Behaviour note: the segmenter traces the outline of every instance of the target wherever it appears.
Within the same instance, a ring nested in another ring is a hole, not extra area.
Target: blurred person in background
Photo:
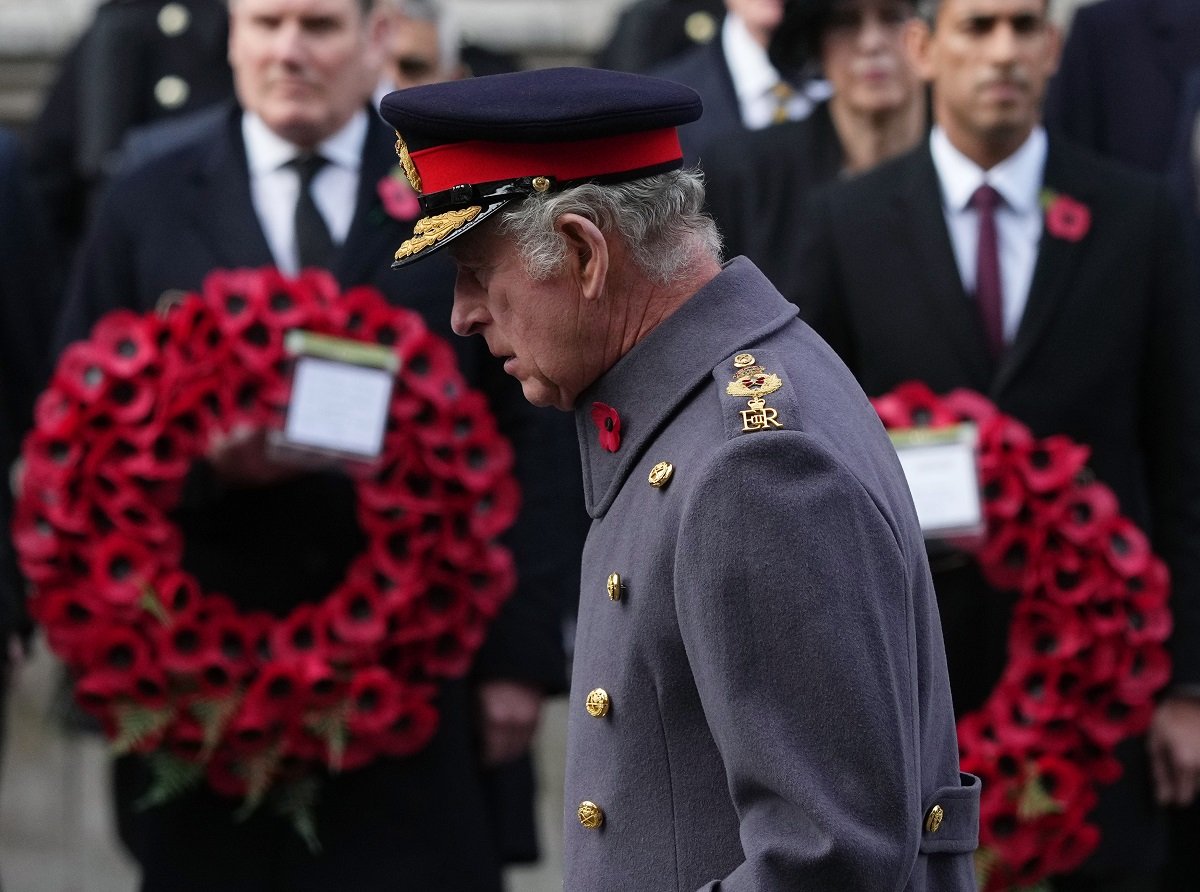
[[[926,132],[927,111],[924,87],[912,67],[904,45],[905,24],[915,15],[915,0],[787,0],[783,20],[770,45],[772,58],[778,58],[780,67],[798,69],[815,61],[834,92],[830,98],[817,104],[809,118],[749,133],[736,142],[719,139],[703,151],[708,207],[720,226],[727,256],[747,255],[785,295],[794,291],[804,271],[794,264],[804,204],[814,186],[858,174],[913,147]]]
[[[814,192],[797,263],[805,271],[795,297],[803,316],[837,350],[869,396],[880,396],[908,379],[922,381],[938,394],[963,386],[983,394],[1039,437],[1064,435],[1090,448],[1089,468],[1116,493],[1122,512],[1148,533],[1153,547],[1170,567],[1173,674],[1145,737],[1126,739],[1115,750],[1124,771],[1116,782],[1102,787],[1091,818],[1102,832],[1099,847],[1081,869],[1052,879],[1055,890],[1156,890],[1165,854],[1165,805],[1192,802],[1200,772],[1200,700],[1192,695],[1200,681],[1200,360],[1194,346],[1200,327],[1200,305],[1177,214],[1162,182],[1073,145],[1041,125],[1041,100],[1059,59],[1061,37],[1044,0],[925,0],[907,35],[915,66],[932,88],[934,129],[917,148],[853,180]],[[961,716],[985,703],[1004,668],[1014,593],[993,591],[966,554],[948,549],[932,556],[956,712]],[[1072,227],[1050,210],[1075,207]]]
[[[222,0],[108,0],[97,7],[92,21],[63,57],[56,77],[29,134],[29,151],[34,193],[46,213],[60,263],[58,268],[67,269],[86,228],[93,200],[107,177],[113,172],[117,152],[126,133],[135,126],[178,117],[232,97],[232,77],[226,55],[228,13]]]
[[[651,72],[657,76],[681,83],[697,91],[705,104],[702,118],[679,128],[686,163],[704,163],[699,153],[722,136],[738,144],[745,132],[807,117],[816,102],[829,94],[823,82],[801,83],[795,71],[779,71],[768,56],[767,50],[771,37],[782,21],[785,0],[725,0],[726,13],[719,34],[706,44],[694,48]]]
[[[635,72],[645,72],[690,49],[710,42],[720,33],[720,25],[725,9],[722,0],[636,0],[622,10],[605,45],[598,54],[595,63],[599,68]]]

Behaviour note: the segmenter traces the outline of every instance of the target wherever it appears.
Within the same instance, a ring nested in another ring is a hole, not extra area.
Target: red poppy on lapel
[[[417,195],[405,178],[402,170],[398,165],[393,172],[378,181],[377,191],[387,214],[398,221],[407,222],[414,220],[420,215],[421,210]]]
[[[600,444],[603,449],[614,454],[619,449],[620,441],[621,422],[617,410],[603,403],[594,402],[591,411],[591,417],[598,430]]]
[[[1078,242],[1087,234],[1091,225],[1091,213],[1088,206],[1068,196],[1045,189],[1043,196],[1043,204],[1045,208],[1045,222],[1047,230],[1051,235],[1069,242]]]

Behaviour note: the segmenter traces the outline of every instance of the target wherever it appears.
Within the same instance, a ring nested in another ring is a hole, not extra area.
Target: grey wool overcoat
[[[738,258],[627,354],[582,396],[576,409],[587,503],[593,522],[584,555],[567,752],[565,890],[757,892],[819,890],[974,890],[972,854],[977,845],[979,782],[959,771],[955,729],[937,609],[918,522],[897,458],[876,415],[848,370],[751,263]],[[621,442],[613,452],[602,447],[599,427],[616,414]]]

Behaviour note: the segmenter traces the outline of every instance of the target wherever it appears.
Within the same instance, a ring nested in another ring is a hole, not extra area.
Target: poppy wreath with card
[[[293,280],[266,269],[216,272],[164,316],[117,311],[98,321],[89,338],[67,348],[36,408],[35,428],[23,446],[24,469],[13,533],[23,569],[34,586],[30,606],[51,647],[71,671],[79,704],[99,720],[117,751],[147,753],[158,778],[148,799],[159,802],[201,781],[254,807],[271,793],[295,816],[303,816],[312,793],[300,785],[328,771],[356,768],[378,757],[411,755],[430,741],[439,721],[434,699],[439,681],[465,675],[491,621],[516,584],[512,557],[496,540],[515,518],[519,499],[511,451],[481,394],[467,388],[451,348],[411,311],[390,306],[376,290],[361,287],[342,292],[327,273],[307,272]],[[206,591],[180,566],[184,537],[171,517],[193,462],[205,454],[215,437],[236,427],[280,428],[289,398],[291,365],[283,337],[294,329],[387,346],[399,358],[380,458],[353,477],[365,549],[351,561],[343,580],[319,603],[302,604],[283,617],[240,610],[228,597]]]
[[[1007,641],[1007,663],[997,684],[982,707],[959,718],[958,733],[962,769],[982,777],[980,848],[976,854],[977,882],[986,892],[1033,887],[1047,877],[1077,868],[1100,842],[1100,830],[1087,820],[1100,786],[1112,783],[1122,772],[1113,747],[1148,728],[1156,694],[1168,681],[1171,665],[1164,645],[1171,628],[1168,570],[1150,549],[1146,536],[1120,512],[1114,494],[1085,468],[1089,449],[1062,436],[1040,439],[975,391],[957,390],[938,397],[923,384],[910,381],[872,402],[887,428],[936,427],[968,422],[975,424],[986,533],[973,555],[986,581],[997,590],[1017,593]]]

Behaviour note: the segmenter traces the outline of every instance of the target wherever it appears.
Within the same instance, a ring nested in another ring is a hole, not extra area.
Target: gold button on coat
[[[186,32],[190,25],[191,17],[188,8],[177,2],[171,2],[163,6],[158,13],[157,24],[163,34],[168,37],[176,37]]]
[[[674,469],[673,465],[669,462],[665,461],[661,461],[654,465],[649,474],[648,479],[650,485],[656,488],[662,488],[668,483],[673,475]]]
[[[166,75],[155,84],[154,93],[156,101],[163,107],[169,109],[177,108],[185,104],[190,93],[190,88],[186,81],[176,75]]]
[[[602,688],[593,689],[587,696],[586,701],[586,709],[590,716],[599,718],[607,715],[609,711],[611,702],[608,693]]]
[[[935,804],[928,812],[925,823],[925,829],[931,833],[936,833],[941,827],[944,817],[944,811],[941,806]]]
[[[585,828],[590,830],[599,829],[603,824],[605,819],[603,810],[597,805],[590,801],[583,801],[578,808],[578,815],[581,825]]]
[[[622,582],[619,573],[613,573],[608,577],[607,584],[607,593],[610,600],[615,601],[619,601],[622,596]]]

